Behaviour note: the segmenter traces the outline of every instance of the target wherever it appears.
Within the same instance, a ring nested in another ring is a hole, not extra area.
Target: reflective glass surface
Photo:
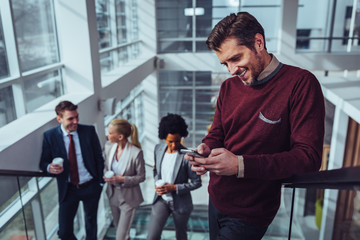
[[[11,1],[13,12],[13,17],[20,60],[20,65],[23,72],[47,65],[59,62],[59,58],[56,33],[53,6],[52,1],[44,0],[14,0]]]
[[[55,233],[58,226],[58,194],[56,180],[54,177],[51,182],[41,191],[40,196],[42,207],[44,219],[45,230],[48,237],[52,234],[55,235],[54,237],[58,237],[57,236]]]
[[[125,5],[125,1],[117,1],[115,2],[116,16],[117,40],[117,44],[126,43],[127,41],[127,35],[126,22]]]
[[[17,178],[16,177],[4,176],[0,176],[0,188],[2,192],[0,196],[0,216],[6,213],[2,212],[11,205],[13,201],[14,201],[19,198],[19,194],[17,182]]]
[[[29,204],[24,207],[24,212],[19,212],[9,223],[6,227],[6,228],[1,230],[0,233],[0,239],[26,239],[27,235],[29,239],[36,239],[34,228],[34,221],[32,215],[32,209],[30,204]]]
[[[161,53],[175,53],[188,52],[192,52],[193,50],[192,42],[191,41],[187,41],[169,40],[160,40],[159,38],[158,47],[158,51]]]
[[[101,49],[106,48],[111,46],[111,37],[110,22],[109,1],[105,0],[97,0],[95,1],[96,5],[96,10],[97,24],[99,40],[99,48]]]
[[[14,98],[12,88],[10,85],[9,87],[5,87],[0,89],[0,127],[1,127],[12,121],[16,119],[16,114],[14,102]]]
[[[157,38],[184,38],[192,36],[192,29],[193,25],[192,20],[192,14],[185,11],[187,9],[192,9],[192,0],[174,1],[162,0],[158,0],[156,5],[157,17]]]
[[[192,72],[178,71],[159,71],[159,80],[158,80],[161,87],[170,86],[192,86],[193,84],[193,74]]]
[[[34,111],[37,108],[41,106],[45,103],[50,101],[64,94],[64,90],[61,76],[58,70],[50,73],[34,77],[24,79],[24,86],[26,103],[27,111],[30,112]]]
[[[297,25],[297,42],[296,46],[298,51],[309,52],[356,52],[360,51],[360,40],[359,42],[360,33],[359,29],[360,25],[360,11],[353,11],[353,7],[354,1],[337,1],[335,6],[332,1],[322,0],[317,1],[305,0],[301,0],[299,3]]]
[[[137,0],[126,1],[122,0],[108,1],[110,0],[95,0],[96,6],[97,25],[99,41],[101,72],[105,73],[118,68],[133,59],[136,59],[140,53],[140,48],[138,43],[132,43],[139,40],[139,32],[137,8]],[[129,45],[123,46],[122,45],[129,43]]]
[[[207,133],[207,128],[210,124],[215,110],[216,97],[218,94],[219,84],[218,77],[217,75],[213,75],[209,72],[196,72],[174,71],[159,71],[159,81],[160,95],[159,99],[160,117],[166,116],[169,113],[175,113],[181,115],[185,120],[188,125],[189,134],[185,141],[187,147],[195,147],[200,144],[202,139]]]
[[[281,8],[281,1],[277,0],[267,1],[228,1],[216,0],[212,1],[202,0],[195,0],[196,6],[193,6],[193,1],[173,1],[157,0],[158,53],[198,52],[204,52],[209,51],[205,43],[208,36],[215,25],[222,19],[232,13],[236,13],[240,11],[246,11],[254,15],[264,27],[268,50],[272,52],[277,50],[278,30],[280,26]]]
[[[7,61],[6,47],[4,39],[2,23],[1,16],[0,14],[0,78],[5,77],[9,75],[8,60]]]

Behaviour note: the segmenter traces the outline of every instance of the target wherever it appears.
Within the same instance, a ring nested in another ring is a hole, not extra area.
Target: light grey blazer
[[[193,208],[193,205],[191,196],[190,191],[201,187],[201,176],[197,174],[191,170],[191,166],[188,161],[184,159],[184,154],[181,154],[179,150],[174,169],[174,173],[172,177],[172,182],[177,185],[177,191],[172,193],[174,204],[174,210],[179,213],[182,214],[191,212]],[[167,144],[159,144],[155,146],[154,155],[155,164],[154,171],[154,180],[156,181],[161,178],[161,167],[164,155],[167,148]],[[155,203],[160,197],[156,192],[153,203]],[[184,148],[182,145],[180,148]]]
[[[120,168],[120,172],[125,178],[125,182],[120,184],[116,184],[114,185],[108,184],[106,191],[109,198],[115,197],[114,194],[114,190],[115,188],[120,190],[120,196],[115,196],[121,199],[132,207],[137,207],[142,201],[143,203],[143,198],[139,184],[145,180],[145,163],[143,158],[143,154],[142,150],[132,144],[128,143],[130,147],[130,157],[121,162],[119,168]],[[117,146],[117,143],[113,143],[107,142],[105,145],[105,171],[109,170],[112,163]]]

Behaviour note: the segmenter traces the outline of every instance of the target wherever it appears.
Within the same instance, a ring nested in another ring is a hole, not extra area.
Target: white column
[[[345,148],[347,131],[348,125],[348,116],[341,110],[342,102],[341,100],[336,106],[334,116],[333,128],[331,142],[331,148],[330,150],[328,168],[329,170],[342,168]],[[333,190],[327,189],[326,191],[325,189],[322,220],[319,239],[320,240],[332,239],[335,217],[335,213],[337,205],[338,190]]]
[[[86,124],[95,124],[102,146],[105,141],[104,118],[103,114],[98,107],[102,87],[101,80],[101,74],[99,57],[98,38],[95,4],[95,0],[55,0],[56,19],[59,37],[59,43],[61,51],[61,60],[66,67],[63,71],[64,84],[67,91],[72,100],[79,104],[79,108],[80,122]],[[83,94],[89,95],[85,102],[80,102]],[[81,99],[77,102],[78,98]]]

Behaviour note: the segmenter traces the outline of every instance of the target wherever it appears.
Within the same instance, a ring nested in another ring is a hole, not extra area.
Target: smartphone
[[[180,149],[180,153],[185,154],[187,154],[194,157],[204,157],[206,156],[202,155],[199,153],[191,149]]]

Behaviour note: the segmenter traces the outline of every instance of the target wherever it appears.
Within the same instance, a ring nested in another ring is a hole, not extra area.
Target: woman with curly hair
[[[184,159],[184,155],[179,150],[184,147],[181,143],[182,138],[188,136],[187,125],[180,115],[170,113],[161,119],[159,126],[159,138],[165,140],[165,143],[156,145],[154,150],[155,164],[154,170],[155,190],[156,191],[153,203],[149,226],[148,227],[148,240],[156,240],[160,239],[163,228],[169,215],[172,214],[174,221],[176,233],[176,239],[187,239],[187,225],[193,206],[190,191],[201,187],[201,177],[191,170],[191,165]]]

